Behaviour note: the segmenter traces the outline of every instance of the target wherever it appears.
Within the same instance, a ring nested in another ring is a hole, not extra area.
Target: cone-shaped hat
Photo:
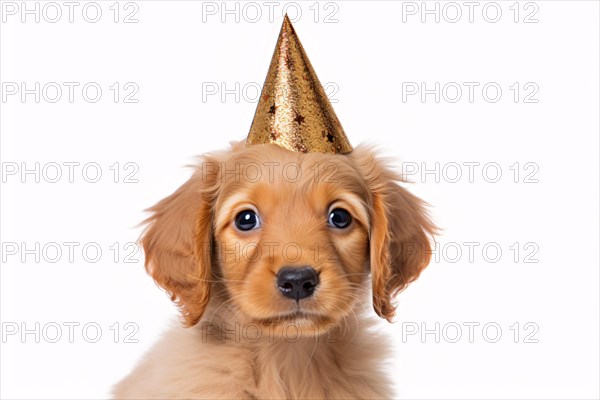
[[[298,152],[347,153],[351,152],[352,148],[338,120],[325,92],[318,79],[287,15],[284,19],[276,47],[262,91],[247,140],[247,144],[257,144],[274,143],[286,149]]]

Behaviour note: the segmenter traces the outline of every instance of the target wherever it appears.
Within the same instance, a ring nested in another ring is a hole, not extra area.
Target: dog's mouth
[[[325,314],[298,309],[292,312],[276,314],[270,317],[255,320],[253,321],[270,333],[276,336],[296,340],[300,337],[311,337],[318,336],[329,333],[337,326],[336,320]]]
[[[288,323],[306,323],[323,322],[328,320],[329,318],[325,315],[305,310],[299,308],[291,312],[283,313],[271,317],[259,319],[257,322],[268,325],[272,325]]]

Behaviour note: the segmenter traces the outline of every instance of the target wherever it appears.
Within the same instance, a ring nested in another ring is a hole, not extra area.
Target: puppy
[[[349,154],[302,153],[289,151],[272,144],[255,145],[235,144],[227,151],[204,156],[192,177],[171,195],[154,206],[142,239],[148,272],[180,308],[184,327],[178,326],[169,331],[129,375],[114,388],[114,398],[207,399],[368,399],[393,397],[391,381],[381,371],[388,349],[387,342],[371,329],[375,314],[390,321],[395,314],[394,296],[417,277],[430,260],[430,238],[436,230],[427,215],[423,202],[399,185],[401,178],[385,166],[368,148],[359,147]]]

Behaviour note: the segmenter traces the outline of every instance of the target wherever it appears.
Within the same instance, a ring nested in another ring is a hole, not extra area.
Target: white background
[[[422,14],[422,3],[348,1],[333,3],[296,2],[287,9],[317,73],[330,92],[336,112],[353,144],[373,142],[411,171],[412,191],[431,203],[434,219],[443,230],[434,260],[421,278],[400,296],[397,324],[380,324],[395,344],[391,371],[403,398],[598,398],[599,214],[599,3],[592,1],[565,2],[557,1],[478,3],[469,22],[469,8],[463,3],[436,3],[440,14]],[[97,23],[87,22],[81,14],[86,2],[79,2],[69,23],[68,7],[58,2],[63,18],[52,24],[56,10],[39,1],[40,22],[31,14],[22,22],[22,3],[3,2],[0,46],[2,191],[1,196],[1,397],[6,398],[106,398],[112,385],[126,375],[177,315],[172,304],[144,273],[142,253],[134,254],[132,263],[125,262],[126,244],[137,240],[145,209],[175,190],[191,173],[183,167],[197,154],[226,147],[229,141],[245,139],[255,108],[255,87],[264,80],[282,20],[282,4],[275,6],[272,21],[266,3],[227,3],[238,13],[224,14],[223,3],[143,1],[116,5],[120,12],[116,24],[113,2],[98,2],[103,14]],[[85,100],[80,88],[94,81],[104,90],[96,104]],[[440,84],[439,98],[406,93],[423,82],[429,90]],[[24,82],[30,90],[40,81],[40,102],[33,95],[7,94]],[[90,243],[103,249],[99,261],[92,262],[93,246],[86,261],[81,248]],[[137,103],[124,103],[127,82],[138,86]],[[41,89],[52,81],[63,87],[62,98],[51,104],[56,92]],[[132,337],[139,343],[125,343],[127,321],[140,328]],[[102,337],[94,344],[95,329],[81,332],[86,322],[102,328]],[[101,167],[102,177],[94,184],[95,169],[81,170],[88,162]],[[72,104],[64,82],[78,82]],[[65,161],[78,163],[71,183]],[[65,241],[78,243],[71,263]],[[70,344],[67,322],[79,323]],[[110,86],[117,82],[121,90],[116,104]],[[39,163],[40,174],[22,174],[23,167],[32,169]],[[134,11],[138,23],[123,23],[124,17]],[[471,103],[466,82],[477,83]],[[57,164],[61,165],[62,178],[53,184]],[[462,97],[453,103],[456,85],[462,87]],[[62,336],[53,344],[56,324],[62,328]],[[477,323],[471,343],[467,323]],[[421,176],[422,168],[435,169],[440,173]],[[221,98],[220,84],[234,92]],[[94,6],[87,6],[87,19],[94,18]],[[487,98],[482,93],[482,86],[491,83]],[[208,88],[219,87],[219,94],[208,95]],[[495,103],[494,86],[503,91]],[[58,246],[63,256],[52,263]],[[458,325],[463,335],[453,343]],[[473,178],[466,163],[475,163]],[[497,326],[503,335],[494,344]],[[454,183],[458,165],[463,176]],[[503,14],[493,23],[498,7]],[[458,9],[463,15],[452,23]]]

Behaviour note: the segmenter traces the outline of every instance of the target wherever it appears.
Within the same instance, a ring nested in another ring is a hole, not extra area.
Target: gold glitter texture
[[[284,19],[275,50],[247,139],[247,144],[259,144],[272,143],[289,150],[298,152],[345,153],[351,152],[352,148],[317,76],[287,15]]]

